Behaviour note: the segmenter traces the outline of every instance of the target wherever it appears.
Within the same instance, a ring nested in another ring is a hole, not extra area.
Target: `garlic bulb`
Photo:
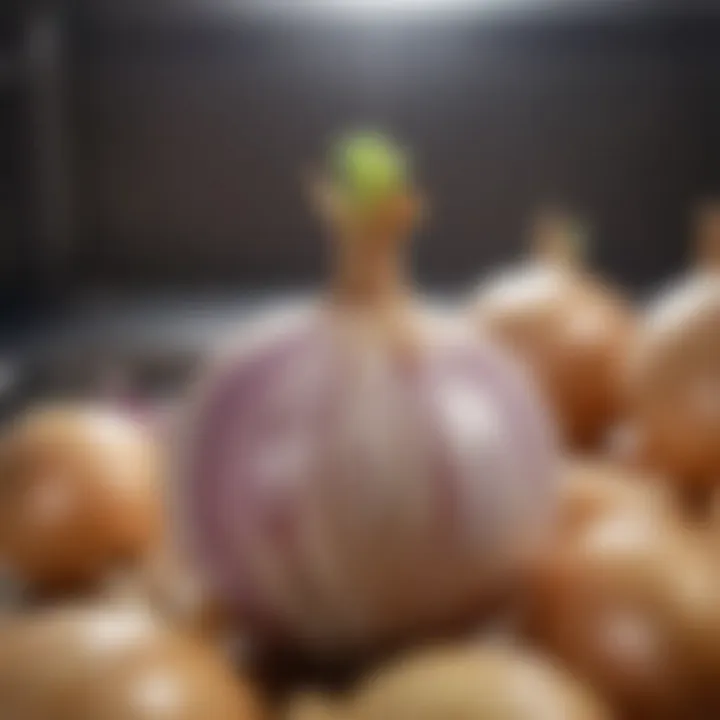
[[[574,449],[595,449],[623,409],[622,364],[633,328],[633,316],[625,300],[615,291],[588,273],[581,265],[577,229],[570,219],[556,212],[546,212],[538,219],[534,239],[534,255],[528,263],[488,279],[482,283],[472,303],[471,313],[480,329],[503,343],[528,365],[555,411],[566,441]]]
[[[556,494],[556,454],[552,428],[522,373],[500,350],[479,341],[464,320],[430,311],[415,300],[403,279],[402,245],[418,219],[420,206],[405,169],[405,155],[379,137],[353,137],[339,149],[338,169],[317,188],[316,198],[331,231],[337,262],[329,293],[312,306],[260,321],[204,379],[191,408],[182,447],[185,472],[178,507],[191,544],[211,582],[260,633],[322,652],[382,643],[474,614],[513,578],[551,522]]]

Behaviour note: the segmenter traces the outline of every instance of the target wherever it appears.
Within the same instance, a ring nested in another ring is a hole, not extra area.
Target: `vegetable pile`
[[[582,252],[586,236],[575,219],[557,210],[542,213],[533,230],[534,256],[527,264],[488,277],[465,306],[439,310],[415,289],[406,274],[409,240],[425,214],[408,153],[378,133],[342,137],[309,189],[335,261],[325,289],[310,303],[257,317],[202,369],[198,381],[160,415],[105,404],[49,404],[26,409],[0,436],[0,717],[27,720],[701,720],[720,716],[720,533],[717,496],[720,468],[720,208],[708,205],[697,217],[697,268],[643,309],[593,272]],[[632,441],[620,451],[609,441],[621,428]]]

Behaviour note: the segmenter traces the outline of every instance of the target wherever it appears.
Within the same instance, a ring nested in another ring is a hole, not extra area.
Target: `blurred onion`
[[[612,716],[597,698],[573,678],[540,657],[529,652],[497,647],[446,648],[420,651],[377,671],[346,700],[334,703],[322,697],[300,696],[290,705],[286,720],[450,720],[596,720],[609,720]]]
[[[703,537],[669,517],[654,513],[629,512],[610,514],[592,522],[573,537],[561,539],[536,577],[531,596],[530,624],[534,638],[634,717],[679,718],[688,716],[704,677],[711,675],[717,680],[718,665],[712,655],[717,655],[720,600],[717,572]]]
[[[207,648],[193,640],[168,630],[147,613],[132,607],[94,607],[53,610],[4,620],[0,649],[0,717],[27,720],[260,720],[257,701],[246,680],[234,677],[232,669]]]
[[[472,314],[481,330],[498,339],[527,363],[554,408],[568,444],[575,449],[594,449],[621,413],[624,402],[621,375],[627,344],[632,335],[634,318],[627,303],[617,292],[585,271],[581,264],[578,230],[569,219],[556,212],[546,212],[539,218],[535,231],[535,252],[529,262],[498,276],[491,276],[480,287],[472,305]]]
[[[143,429],[122,415],[103,407],[66,405],[32,409],[7,430],[0,444],[0,560],[13,579],[34,591],[51,592],[93,584],[115,569],[131,566],[141,561],[153,547],[161,532],[161,461],[154,443],[146,438]]]
[[[361,179],[318,185],[317,199],[334,236],[337,264],[330,293],[319,304],[271,319],[263,318],[239,340],[239,347],[207,374],[193,405],[182,446],[185,483],[180,501],[182,524],[214,587],[264,637],[301,645],[312,652],[381,644],[414,632],[442,626],[474,613],[510,583],[547,530],[555,504],[556,460],[552,429],[523,374],[498,350],[477,340],[468,323],[421,308],[403,282],[401,247],[418,218],[420,203],[406,178],[396,185],[395,151],[366,138],[351,141],[343,172],[352,175],[360,154]],[[366,185],[376,173],[382,174],[381,195]],[[358,197],[350,189],[357,181],[364,189]]]
[[[560,532],[571,534],[583,531],[591,524],[611,515],[626,514],[655,517],[670,516],[675,512],[672,499],[661,479],[650,474],[628,469],[610,460],[581,458],[571,458],[566,461],[561,493]]]
[[[685,487],[700,489],[712,487],[720,480],[720,205],[703,208],[698,218],[698,266],[664,292],[648,309],[630,359],[629,375],[633,420],[641,437],[636,453],[648,464],[664,471]]]

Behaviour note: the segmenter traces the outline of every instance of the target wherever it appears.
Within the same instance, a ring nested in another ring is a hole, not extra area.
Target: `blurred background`
[[[34,393],[91,392],[165,393],[187,375],[209,341],[262,301],[312,288],[324,275],[325,250],[303,192],[301,177],[336,131],[365,124],[389,130],[416,150],[418,173],[432,201],[433,215],[414,249],[416,276],[429,293],[460,293],[491,268],[521,256],[529,216],[544,202],[560,202],[583,217],[593,229],[593,264],[641,298],[684,267],[688,253],[688,219],[695,202],[720,191],[720,6],[711,2],[456,0],[347,0],[279,3],[268,0],[92,0],[69,2],[2,1],[0,12],[0,404],[6,413]]]

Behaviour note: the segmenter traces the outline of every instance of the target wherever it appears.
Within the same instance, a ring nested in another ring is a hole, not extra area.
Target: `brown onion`
[[[170,631],[143,611],[130,607],[61,609],[5,620],[0,648],[0,717],[27,720],[256,720],[259,716],[255,699],[247,682],[234,677],[231,668],[210,650],[193,640]]]
[[[172,552],[166,551],[153,556],[138,575],[131,579],[129,587],[119,589],[131,598],[138,598],[165,618],[186,631],[195,634],[208,641],[222,643],[229,640],[235,636],[237,629],[231,620],[225,606],[215,597],[181,558],[177,551]],[[111,598],[116,594],[111,592]]]
[[[702,537],[679,523],[658,515],[635,513],[611,514],[589,525],[574,537],[561,542],[536,578],[531,598],[531,625],[533,636],[628,712],[655,717],[682,717],[694,701],[704,675],[715,674],[720,667],[712,656],[717,655],[719,608],[718,577]]]
[[[633,318],[629,307],[620,295],[581,267],[574,224],[563,215],[552,212],[541,215],[535,229],[535,257],[526,265],[490,279],[482,285],[471,310],[480,327],[504,343],[527,362],[554,407],[567,441],[572,447],[584,449],[596,446],[619,415],[623,405],[621,365],[633,327]]]
[[[592,458],[572,458],[566,460],[561,493],[560,514],[560,528],[563,533],[574,533],[583,531],[591,524],[611,515],[628,514],[650,516],[668,515],[673,512],[672,499],[659,479],[649,474],[625,468],[612,461]]]
[[[4,437],[0,451],[0,559],[20,583],[40,592],[72,589],[95,582],[112,569],[134,563],[143,557],[158,538],[161,524],[160,487],[160,464],[155,447],[134,424],[120,415],[99,408],[67,406],[33,410],[18,421]]]
[[[668,473],[684,486],[706,488],[720,481],[720,205],[703,208],[698,217],[698,267],[668,290],[649,308],[631,355],[629,375],[633,417],[642,438],[641,453],[648,463]]]
[[[467,646],[423,651],[392,664],[372,676],[348,699],[334,704],[325,698],[301,697],[291,704],[288,716],[289,720],[423,720],[556,720],[601,720],[612,717],[594,695],[568,675],[547,661],[531,653],[508,648]]]

